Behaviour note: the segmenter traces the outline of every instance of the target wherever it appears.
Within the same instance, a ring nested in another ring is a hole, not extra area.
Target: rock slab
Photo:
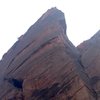
[[[0,62],[0,71],[1,69],[0,78],[0,100],[97,100],[98,98],[97,94],[95,90],[92,86],[91,83],[91,79],[89,76],[93,77],[91,72],[90,76],[85,69],[83,65],[83,63],[80,59],[80,55],[79,51],[75,47],[69,40],[66,34],[66,24],[64,16],[64,15],[65,14],[56,8],[51,8],[44,14],[42,16],[35,24],[31,26],[25,34],[21,36],[17,42],[12,46],[6,54],[5,54]],[[100,74],[99,72],[98,75]]]

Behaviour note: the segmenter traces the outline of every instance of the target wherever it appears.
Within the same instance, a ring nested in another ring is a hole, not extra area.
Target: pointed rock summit
[[[75,46],[71,43],[66,34],[66,24],[65,20],[64,13],[56,8],[51,8],[44,14],[40,18],[35,24],[31,26],[25,34],[21,36],[18,40],[8,51],[3,57],[0,63],[0,72],[1,70],[0,77],[0,100],[97,100],[98,96],[94,87],[93,88],[91,83],[95,84],[93,80],[98,80],[98,77],[94,78],[94,76],[92,77],[92,72],[88,74],[85,70],[84,64],[88,66],[88,62],[85,62],[85,54],[81,61],[80,58],[80,54],[82,58],[83,54],[79,52]],[[89,65],[92,61],[87,58],[90,62]],[[96,73],[97,76],[100,73]],[[90,78],[93,78],[92,82]],[[83,51],[80,49],[79,47],[80,51]]]

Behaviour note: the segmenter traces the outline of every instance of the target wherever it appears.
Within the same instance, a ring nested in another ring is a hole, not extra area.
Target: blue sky
[[[76,46],[82,42],[83,41],[88,39],[97,32],[100,28],[100,0],[0,0],[0,48],[0,59],[4,53],[11,47],[20,35],[24,34],[30,26],[36,22],[39,17],[46,11],[52,7],[56,7],[64,12],[65,14],[67,25],[67,34],[69,38],[75,46]]]

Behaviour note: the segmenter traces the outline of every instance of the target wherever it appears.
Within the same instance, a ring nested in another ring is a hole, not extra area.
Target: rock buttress
[[[84,43],[82,43],[77,47],[80,52],[81,57],[80,58],[82,63],[84,67],[86,72],[88,75],[90,79],[91,85],[93,87],[97,94],[99,99],[98,100],[100,99],[100,43],[99,45],[100,41],[100,31],[98,31],[95,35],[88,40],[83,42]]]

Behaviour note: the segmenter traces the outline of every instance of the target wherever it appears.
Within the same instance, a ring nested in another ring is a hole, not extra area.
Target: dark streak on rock
[[[6,80],[16,88],[21,89],[22,89],[23,80],[19,80],[14,78],[7,78],[3,79]]]
[[[95,76],[91,78],[90,81],[92,86],[94,86],[99,80],[100,82],[100,77],[99,76]]]
[[[41,45],[38,49],[34,50],[29,56],[29,57],[26,58],[15,70],[16,70],[21,66],[30,58],[36,53],[48,44],[51,44],[51,41],[58,37],[58,36],[55,37],[49,40],[45,43]],[[8,74],[12,72],[11,70]]]
[[[64,92],[66,89],[67,91],[70,90],[70,85],[66,86],[68,85],[65,83],[61,85],[62,84],[56,83],[54,84],[50,87],[49,88],[39,89],[34,91],[33,94],[34,97],[38,98],[38,100],[42,99],[45,100],[49,100],[54,97],[58,94],[60,94]]]
[[[34,41],[32,41],[32,42],[22,49],[17,55],[17,56],[16,56],[12,59],[7,68],[9,68],[12,63],[16,58],[16,57],[22,53],[25,49],[29,47]],[[19,42],[20,41],[17,41],[12,48],[14,49]]]
[[[72,96],[68,96],[67,99],[67,100],[71,100],[72,98]]]

